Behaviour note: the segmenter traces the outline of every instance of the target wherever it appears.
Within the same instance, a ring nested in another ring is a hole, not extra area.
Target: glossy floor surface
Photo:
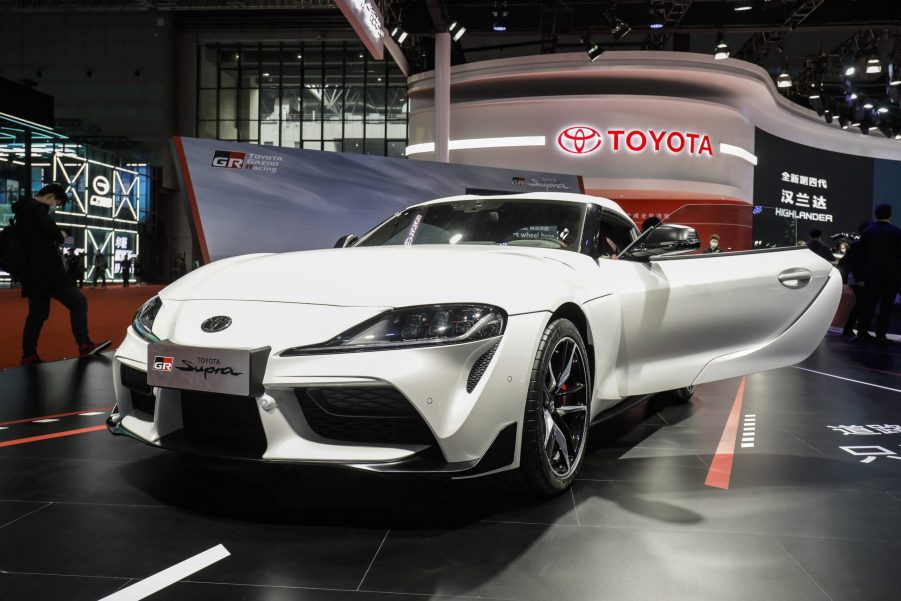
[[[147,598],[155,600],[346,601],[480,598],[522,600],[687,600],[895,601],[899,598],[901,538],[901,348],[852,342],[830,335],[813,356],[799,366],[748,376],[739,412],[736,401],[741,379],[699,386],[690,405],[674,405],[654,399],[591,431],[590,451],[572,491],[543,503],[528,503],[478,482],[453,483],[374,477],[348,471],[203,460],[157,450],[97,429],[113,402],[108,359],[72,360],[0,373],[0,600],[97,600],[221,544],[229,554]],[[738,431],[727,489],[706,485],[717,452],[734,448],[720,440],[734,406]]]

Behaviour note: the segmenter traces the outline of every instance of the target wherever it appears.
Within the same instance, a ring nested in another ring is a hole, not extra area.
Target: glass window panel
[[[384,78],[386,75],[386,62],[373,60],[371,57],[367,57],[366,68],[366,83],[369,85],[373,85],[380,82],[384,84]]]
[[[268,73],[270,78],[277,83],[280,74],[280,58],[281,54],[279,45],[270,46],[264,45],[261,52],[260,59],[260,72],[264,74]],[[264,81],[265,84],[265,76]]]
[[[223,89],[219,91],[219,119],[235,119],[237,116],[237,91],[234,89]]]
[[[283,87],[281,90],[280,104],[283,117],[282,120],[297,120],[301,118],[300,87]]]
[[[365,143],[365,154],[370,155],[375,155],[384,156],[385,152],[384,145],[385,147],[385,139],[367,139]]]
[[[280,146],[299,148],[300,147],[301,135],[301,121],[286,121],[281,123],[281,139]]]
[[[363,94],[364,88],[361,86],[348,86],[345,90],[344,97],[345,101],[344,106],[344,117],[346,121],[363,119],[363,114],[364,98]]]
[[[407,80],[406,78],[393,62],[389,61],[388,74],[389,81],[389,85],[400,86],[407,86]]]
[[[343,152],[350,153],[354,153],[363,154],[363,142],[361,138],[345,138],[343,144]]]
[[[401,157],[405,156],[406,141],[402,140],[389,140],[387,143],[387,156],[392,157]]]
[[[259,141],[259,121],[238,121],[238,139],[241,141]]]
[[[343,124],[339,119],[335,121],[326,121],[323,125],[323,139],[340,139],[344,137]]]
[[[323,118],[326,120],[337,120],[339,121],[343,119],[343,104],[344,90],[339,87],[326,87],[323,92]]]
[[[322,126],[320,121],[304,121],[302,124],[302,133],[304,139],[319,139],[321,135]]]
[[[259,86],[260,68],[260,52],[255,44],[252,48],[242,47],[240,51],[241,58],[240,61],[240,73],[241,87],[250,88]]]
[[[226,68],[220,70],[220,88],[234,88],[238,86],[238,72],[236,69]]]
[[[327,151],[336,152],[342,152],[342,140],[330,140],[324,142],[323,150]]]
[[[303,148],[306,149],[317,150],[321,150],[322,146],[322,142],[319,140],[303,140]]]
[[[217,136],[217,122],[214,120],[209,120],[207,121],[198,121],[197,135],[202,138],[210,138],[215,139]]]
[[[207,88],[215,88],[217,84],[218,67],[217,60],[218,51],[216,46],[207,46],[199,48],[200,68],[200,86]]]
[[[260,143],[264,145],[281,145],[280,143],[279,136],[280,130],[278,121],[262,121],[260,124]]]
[[[407,116],[407,111],[408,103],[406,88],[388,88],[386,95],[387,114],[389,119],[397,119],[406,120]]]
[[[259,90],[259,95],[260,113],[264,119],[275,120],[279,120],[281,111],[279,100],[279,92],[278,88],[268,87],[264,87]]]
[[[367,139],[373,138],[379,138],[383,139],[386,138],[385,122],[371,123],[367,122],[365,130]]]
[[[217,90],[200,90],[198,98],[198,119],[215,119],[217,116]]]
[[[366,93],[366,119],[367,123],[372,122],[384,122],[386,117],[385,112],[385,101],[386,97],[385,90],[381,88],[376,88],[368,87]]]
[[[237,122],[232,120],[227,121],[220,121],[218,127],[218,138],[224,140],[238,140],[238,135]]]
[[[389,121],[387,125],[386,137],[407,140],[407,121]]]
[[[344,121],[344,136],[345,140],[358,138],[359,139],[363,139],[363,125],[362,121]]]
[[[260,90],[256,89],[243,89],[239,91],[239,119],[252,120],[259,119]]]

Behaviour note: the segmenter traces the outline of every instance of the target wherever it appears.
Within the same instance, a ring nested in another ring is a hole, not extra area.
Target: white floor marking
[[[752,448],[755,446],[753,442],[749,443],[744,443],[744,441],[741,445],[742,448]]]
[[[88,412],[77,414],[80,416],[90,416],[101,415],[105,413],[101,411],[95,411],[93,412]]]
[[[46,419],[34,420],[33,423],[46,423],[57,422],[60,420],[57,418],[48,418]]]
[[[861,384],[896,392],[901,392],[901,390],[894,388],[878,385],[863,381],[843,377],[797,366],[791,366],[792,368],[801,370],[842,380]]]
[[[137,601],[155,593],[231,555],[224,546],[220,544],[188,559],[101,599],[100,601]]]
[[[4,430],[9,428],[6,426],[0,426],[0,430]]]

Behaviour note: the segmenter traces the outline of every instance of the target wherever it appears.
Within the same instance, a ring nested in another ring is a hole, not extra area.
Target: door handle
[[[784,271],[779,274],[778,277],[779,282],[784,286],[791,289],[799,289],[807,286],[810,282],[812,278],[812,273],[810,270],[803,268],[793,268]]]

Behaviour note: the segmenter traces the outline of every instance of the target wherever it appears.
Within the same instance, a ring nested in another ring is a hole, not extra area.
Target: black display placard
[[[797,239],[806,240],[811,229],[821,229],[825,236],[856,231],[860,222],[871,217],[873,192],[873,159],[823,150],[786,140],[757,129],[755,137],[755,153],[758,158],[754,181],[754,205],[764,208],[755,210],[755,240],[761,237],[757,231],[767,229],[763,218],[796,221]]]

